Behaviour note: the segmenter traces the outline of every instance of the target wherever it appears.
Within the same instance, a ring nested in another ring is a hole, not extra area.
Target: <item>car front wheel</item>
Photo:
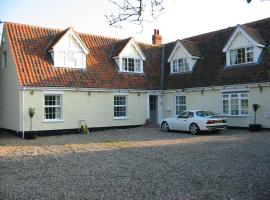
[[[200,131],[199,127],[196,123],[192,123],[189,128],[190,133],[193,135],[197,135]]]
[[[168,123],[166,122],[162,122],[161,126],[161,130],[164,132],[168,132],[170,130],[169,127]]]

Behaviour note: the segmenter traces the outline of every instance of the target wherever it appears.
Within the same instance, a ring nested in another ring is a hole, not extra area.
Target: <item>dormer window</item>
[[[53,39],[50,43],[48,49],[48,50],[51,54],[54,62],[54,66],[57,67],[75,68],[84,69],[86,68],[86,55],[87,55],[89,51],[85,45],[80,38],[78,34],[74,31],[72,27],[60,33],[54,38],[61,38],[57,40]]]
[[[226,53],[226,65],[228,66],[232,66],[251,63],[255,63],[258,62],[260,56],[263,48],[265,47],[265,43],[261,36],[260,35],[256,30],[245,25],[238,25],[223,49],[223,52]]]
[[[143,73],[143,61],[146,59],[138,44],[135,42],[133,38],[129,38],[120,41],[116,44],[115,44],[112,50],[112,57],[115,61],[118,67],[119,72],[141,73]]]
[[[253,47],[248,47],[246,48],[241,48],[230,50],[230,64],[232,65],[236,65],[241,64],[250,63],[254,62],[254,52]]]
[[[128,72],[135,72],[139,73],[143,71],[142,70],[143,65],[142,67],[143,61],[141,59],[131,58],[122,58],[122,67],[123,71]]]
[[[182,41],[178,40],[177,39],[175,46],[168,59],[168,62],[170,62],[170,73],[173,74],[179,73],[190,72],[192,71],[195,64],[201,56],[199,48],[197,43],[191,41],[183,40]]]
[[[172,65],[173,65],[172,69],[172,73],[180,73],[190,71],[189,65],[188,58],[180,58],[182,59],[177,59],[173,60]]]
[[[66,50],[64,51],[59,51],[55,52],[55,57],[54,55],[55,61],[55,66],[58,67],[63,67],[80,68],[85,68],[85,64],[84,66],[85,60],[85,56],[83,53],[83,52],[78,51]]]

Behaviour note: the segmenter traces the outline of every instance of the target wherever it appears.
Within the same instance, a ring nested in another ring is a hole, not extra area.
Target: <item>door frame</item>
[[[153,91],[155,92],[148,92],[147,95],[147,119],[150,119],[150,96],[157,96],[157,123],[160,123],[162,119],[162,96],[161,92],[157,92]]]

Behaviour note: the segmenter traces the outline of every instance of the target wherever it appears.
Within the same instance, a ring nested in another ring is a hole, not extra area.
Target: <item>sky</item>
[[[110,27],[104,15],[111,11],[115,12],[113,5],[106,0],[0,0],[0,20],[41,26],[52,28],[65,29],[68,27],[73,26],[76,31],[80,32],[119,38],[134,37],[136,41],[151,43],[153,31],[153,29],[159,29],[164,43],[174,41],[177,39],[181,39],[237,25],[270,17],[270,0],[254,0],[249,4],[244,0],[165,0],[163,5],[165,9],[158,19],[151,22],[145,22],[142,31],[140,27],[133,24],[124,23],[122,29]],[[0,33],[3,31],[0,28]]]

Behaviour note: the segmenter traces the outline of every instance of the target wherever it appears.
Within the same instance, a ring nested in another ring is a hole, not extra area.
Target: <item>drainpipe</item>
[[[162,47],[162,51],[161,66],[161,73],[160,84],[160,88],[162,92],[161,91],[160,99],[161,109],[160,114],[161,112],[160,117],[160,121],[163,117],[163,103],[162,99],[164,86],[164,63],[165,57],[164,59],[165,54],[164,56],[165,52],[165,45],[163,45]]]
[[[21,107],[22,111],[22,117],[21,115],[22,119],[22,137],[24,140],[25,136],[25,133],[24,128],[25,130],[24,123],[24,95],[25,87],[23,87],[22,94],[22,109]]]
[[[162,47],[162,51],[161,66],[161,74],[160,85],[160,89],[163,90],[164,84],[164,56],[165,52],[164,54],[165,49],[165,45],[163,45]]]

